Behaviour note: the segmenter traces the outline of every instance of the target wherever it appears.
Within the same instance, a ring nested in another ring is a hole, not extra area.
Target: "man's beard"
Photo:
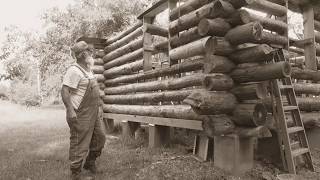
[[[94,65],[94,59],[91,57],[89,57],[85,59],[85,61],[87,65],[87,67],[91,69]]]

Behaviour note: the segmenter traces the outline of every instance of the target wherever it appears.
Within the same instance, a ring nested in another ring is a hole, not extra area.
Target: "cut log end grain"
[[[202,82],[204,87],[209,91],[216,90],[214,91],[219,91],[230,90],[233,86],[234,84],[232,79],[228,76],[224,74],[220,74],[219,73],[215,74],[211,74],[208,76],[204,78],[203,82]]]
[[[204,36],[208,35],[215,36],[224,36],[231,28],[230,24],[225,21],[225,20],[221,18],[217,18],[215,19],[203,19],[199,22],[198,27],[198,31],[199,35]]]
[[[205,134],[209,137],[213,138],[215,136],[223,135],[233,133],[235,128],[235,126],[233,122],[228,115],[212,115],[210,116],[205,116],[205,117],[202,122],[202,126]]]
[[[258,22],[252,22],[250,23],[238,26],[232,29],[227,33],[225,37],[231,44],[236,45],[246,43],[254,42],[259,41],[262,39],[263,29],[262,25]]]
[[[236,124],[242,126],[250,126],[255,127],[262,126],[266,125],[268,112],[266,107],[261,103],[257,103],[259,104],[238,104],[234,110],[232,119],[235,123]]]

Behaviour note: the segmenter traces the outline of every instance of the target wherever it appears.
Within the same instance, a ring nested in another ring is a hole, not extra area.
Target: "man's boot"
[[[80,180],[81,178],[81,173],[80,175],[81,171],[79,170],[71,170],[71,180]]]
[[[89,171],[90,171],[90,173],[94,174],[101,173],[101,172],[97,170],[96,164],[95,162],[98,156],[98,154],[94,152],[89,152],[89,154],[86,159],[86,161],[83,167],[85,169]]]

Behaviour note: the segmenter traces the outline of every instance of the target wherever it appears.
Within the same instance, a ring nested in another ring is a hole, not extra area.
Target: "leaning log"
[[[305,69],[303,70],[299,68],[293,67],[292,70],[292,78],[297,79],[303,80],[320,81],[320,71],[317,71]]]
[[[320,84],[304,83],[297,83],[293,85],[294,87],[294,91],[295,89],[296,94],[305,94],[316,95],[316,96],[320,95]]]
[[[212,0],[190,0],[171,10],[170,15],[170,20],[172,21],[178,19],[179,17],[189,13],[207,4],[212,2]]]
[[[240,17],[238,18],[242,21],[238,23],[241,24],[246,24],[252,22],[259,22],[263,27],[264,28],[271,31],[277,32],[281,34],[282,34],[287,31],[288,27],[288,26],[285,22],[278,20],[271,19],[266,17],[264,17],[257,15],[252,14],[247,11],[248,10],[241,9],[238,14]]]
[[[244,25],[238,26],[230,30],[225,36],[226,40],[228,40],[231,44],[236,45],[247,43],[252,43],[261,40],[262,36],[263,28],[261,24],[257,22],[253,22]]]
[[[193,92],[199,90],[197,89],[193,89],[191,90],[187,90],[167,91],[160,92],[140,93],[135,94],[117,95],[108,95],[103,97],[103,101],[107,104],[131,104],[131,105],[143,103],[155,103],[167,101],[171,101],[173,102],[178,101],[182,101],[187,97]]]
[[[177,60],[195,56],[200,55],[204,55],[204,54],[212,52],[213,47],[213,43],[212,38],[208,36],[209,37],[206,37],[196,41],[190,43],[176,48],[171,50],[169,54],[170,54],[170,59],[173,60]]]
[[[222,92],[218,91],[212,92],[205,90],[197,90],[190,94],[187,98],[183,100],[183,103],[190,105],[197,114],[204,115],[226,114],[230,114],[235,108],[237,102],[236,98],[233,94],[226,92]]]
[[[245,63],[260,62],[264,62],[272,60],[273,56],[274,49],[266,44],[263,44],[255,46],[241,49],[240,49],[230,55],[229,58],[238,64]]]
[[[218,73],[214,74],[210,74],[210,76],[206,76],[203,80],[202,83],[203,87],[209,91],[221,91],[230,90],[233,86],[234,84],[232,79],[228,76],[224,74],[221,74]]]
[[[214,138],[214,136],[224,135],[229,134],[234,132],[235,126],[235,125],[229,116],[224,114],[222,115],[217,115],[205,116],[205,117],[202,121],[203,132],[209,137]]]
[[[120,75],[125,75],[132,74],[138,71],[143,69],[143,60],[140,60],[130,63],[119,66],[105,70],[103,73],[104,76],[109,79],[115,76]]]
[[[173,37],[171,37],[170,42],[171,48],[175,48],[186,44],[199,39],[203,37],[198,34],[198,28],[196,27],[194,27],[179,34],[179,36],[177,35]]]
[[[235,64],[227,58],[223,56],[209,55],[205,57],[203,71],[204,69],[204,73],[228,73],[234,69],[235,68]]]
[[[119,105],[103,104],[103,109],[105,113],[126,114],[144,116],[158,117],[171,118],[183,119],[192,120],[201,120],[205,117],[200,115],[199,115],[194,112],[191,106],[187,105],[169,105],[153,106],[149,105],[145,106],[141,105]]]
[[[262,126],[266,125],[267,120],[267,116],[268,112],[266,107],[263,104],[259,103],[257,104],[238,104],[235,108],[233,112],[233,116],[232,119],[235,124],[241,126],[249,126],[253,127]]]
[[[201,86],[205,79],[210,79],[210,83],[214,83],[217,85],[211,85],[213,86],[211,90],[217,90],[222,91],[231,89],[233,84],[231,84],[229,80],[231,80],[228,76],[221,74],[193,74],[195,75],[172,79],[168,79],[159,81],[155,81],[139,83],[124,85],[115,87],[107,88],[105,90],[105,94],[120,94],[136,92],[152,91],[161,90],[175,90],[188,87],[197,86]]]
[[[219,36],[223,37],[231,28],[230,24],[225,21],[225,20],[221,18],[217,18],[215,19],[203,19],[199,22],[198,27],[198,33],[202,36]]]
[[[103,57],[103,61],[106,63],[111,61],[112,60],[117,58],[134,51],[143,47],[143,41],[142,39],[138,39],[138,40],[133,41],[126,45],[107,54]]]
[[[203,68],[203,63],[204,59],[202,58],[200,59],[193,60],[191,61],[187,61],[165,68],[158,69],[141,73],[133,75],[123,76],[112,79],[106,80],[105,82],[106,86],[112,86],[121,83],[131,83],[144,79],[150,79],[158,77],[165,76],[182,73],[186,72],[191,71],[199,70]]]
[[[274,79],[278,79],[288,77],[291,75],[291,67],[289,63],[287,62],[277,62],[279,63],[270,64],[258,65],[246,67],[241,67],[239,66],[233,71],[230,74],[234,81],[239,83],[252,82],[264,81]]]
[[[104,68],[107,69],[109,69],[113,67],[118,66],[131,62],[135,61],[139,59],[142,59],[143,57],[143,50],[142,48],[137,50],[120,57],[113,60],[109,62],[104,64]]]
[[[104,68],[103,66],[94,65],[91,69],[92,69],[93,73],[98,74],[103,74]]]
[[[140,21],[138,22],[131,27],[117,35],[117,36],[112,37],[114,38],[110,38],[106,41],[106,45],[109,45],[123,38],[129,34],[133,32],[137,29],[143,25],[142,21]]]
[[[262,99],[266,98],[268,93],[266,88],[264,84],[262,83],[256,83],[252,84],[247,84],[239,85],[233,88],[231,91],[237,98],[239,101],[252,100]]]
[[[113,43],[105,47],[104,51],[106,52],[104,53],[109,53],[125,45],[126,44],[127,44],[136,38],[142,35],[143,33],[143,32],[142,28],[139,28],[137,29],[120,40]]]

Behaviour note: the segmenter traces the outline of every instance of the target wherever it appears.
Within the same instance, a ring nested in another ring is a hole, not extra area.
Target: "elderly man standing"
[[[79,41],[72,47],[72,51],[76,59],[76,62],[68,68],[63,80],[63,84],[61,92],[63,101],[66,108],[66,117],[70,130],[70,140],[69,159],[71,162],[70,167],[72,180],[76,180],[80,179],[80,174],[83,164],[83,168],[88,170],[92,173],[95,174],[97,170],[96,168],[95,161],[100,155],[105,143],[105,136],[101,127],[101,122],[99,119],[99,113],[102,113],[102,104],[99,93],[99,87],[97,82],[92,73],[91,68],[93,64],[93,50],[85,41]]]

